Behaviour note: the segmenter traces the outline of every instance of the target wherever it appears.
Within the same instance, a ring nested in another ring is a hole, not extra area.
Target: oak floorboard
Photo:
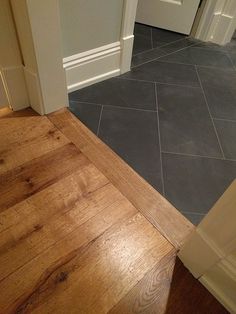
[[[164,199],[104,144],[66,111],[61,111],[48,117],[40,117],[29,109],[14,113],[6,109],[0,111],[0,149],[3,159],[0,175],[0,314],[17,313],[98,314],[113,313],[166,313],[193,313],[199,301],[215,310],[214,314],[223,313],[218,303],[213,297],[209,298],[204,291],[195,287],[197,282],[183,266],[176,265],[175,258],[178,248],[192,229],[192,225],[177,212],[175,208]],[[189,286],[192,292],[190,305],[182,304],[181,289],[187,296]],[[201,310],[206,309],[202,303]]]
[[[97,180],[96,186],[87,184],[86,188],[77,186],[82,182],[78,175],[74,175],[69,179],[63,180],[50,189],[50,194],[47,189],[35,195],[31,201],[30,197],[27,201],[19,203],[17,211],[25,213],[21,215],[21,220],[25,223],[19,223],[1,233],[0,242],[0,281],[19,268],[68,235],[91,218],[99,214],[99,212],[108,207],[112,209],[123,197],[112,185],[104,180]],[[67,190],[62,191],[60,188],[65,183],[70,183]],[[86,173],[95,178],[96,173],[90,171]],[[71,185],[76,181],[75,186]],[[108,199],[107,195],[111,196]]]
[[[106,145],[90,131],[75,117],[66,109],[63,109],[47,116],[53,124],[70,140],[84,153],[87,158],[91,160],[96,166],[114,185],[167,239],[178,249],[184,242],[194,227],[187,219],[153,188],[119,157]]]
[[[41,285],[40,289],[36,290],[27,301],[22,304],[18,309],[24,308],[33,313],[55,313],[59,308],[59,313],[64,313],[67,311],[70,313],[106,313],[129,291],[162,256],[169,253],[173,248],[139,212],[115,224],[92,242],[85,251],[60,267]],[[125,200],[123,206],[130,206]],[[58,282],[61,275],[65,279]]]
[[[69,143],[48,153],[47,153],[40,157],[32,160],[18,167],[3,173],[0,178],[0,212],[1,212],[41,190],[54,183],[59,179],[64,177],[72,173],[77,169],[82,166],[89,163],[86,157],[82,154],[78,154],[78,149],[73,144]]]
[[[70,141],[61,133],[55,127],[46,117],[34,116],[25,116],[27,117],[0,118],[0,173],[1,174],[25,163],[44,154],[67,144]]]

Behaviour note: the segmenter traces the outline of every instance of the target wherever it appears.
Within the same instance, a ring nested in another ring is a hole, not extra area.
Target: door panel
[[[196,15],[200,0],[139,0],[138,5],[136,18],[136,22],[137,22],[157,27],[181,33],[185,34],[189,34],[191,30],[193,23],[194,19]]]

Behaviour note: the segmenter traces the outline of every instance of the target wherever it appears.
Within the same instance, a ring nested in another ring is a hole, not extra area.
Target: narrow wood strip
[[[10,207],[52,184],[58,180],[70,174],[83,165],[90,163],[87,158],[82,154],[80,154],[78,149],[72,144],[68,144],[64,146],[35,159],[1,175],[0,180],[0,212],[5,210]]]
[[[51,122],[71,141],[78,147],[123,194],[175,247],[178,248],[185,242],[186,238],[194,228],[192,224],[181,214],[164,198],[142,178],[123,161],[108,147],[90,131],[75,117],[66,109],[47,115]]]

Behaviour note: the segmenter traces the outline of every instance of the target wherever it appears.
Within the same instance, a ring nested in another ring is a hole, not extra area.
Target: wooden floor
[[[0,292],[0,313],[125,313],[227,313],[222,307],[190,274],[176,258],[176,251],[194,227],[160,195],[66,110],[42,117],[28,110],[13,114],[6,109],[0,111]]]

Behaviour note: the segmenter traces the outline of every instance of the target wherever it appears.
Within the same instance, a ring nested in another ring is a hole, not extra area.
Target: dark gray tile
[[[177,33],[162,29],[157,28],[153,28],[152,30],[153,46],[154,47],[160,47],[168,43],[170,43],[184,38],[186,35],[181,34]]]
[[[151,38],[142,35],[136,34],[134,36],[133,53],[133,55],[135,55],[145,51],[148,50],[152,49],[152,45]]]
[[[97,132],[100,116],[102,106],[94,104],[76,102],[74,101],[70,101],[69,108],[72,113],[79,118],[79,120],[85,124],[88,128],[96,134]]]
[[[226,71],[218,69],[214,69],[204,68],[198,67],[198,71],[200,79],[202,83],[210,109],[211,113],[214,118],[231,119],[236,120],[236,71]]]
[[[193,42],[187,38],[171,43],[161,47],[162,48],[157,48],[147,51],[146,51],[135,56],[133,56],[132,61],[132,67],[135,66],[139,65],[143,63],[151,61],[181,49],[183,49],[189,46],[193,45]]]
[[[236,121],[216,120],[214,121],[218,134],[224,153],[225,157],[229,159],[235,159],[236,161]]]
[[[170,85],[157,85],[158,109],[159,113],[160,125],[161,145],[163,151],[197,155],[223,158],[219,145],[212,121],[201,89],[199,88],[186,87]]]
[[[151,29],[153,29],[149,26],[137,23],[135,23],[134,32],[134,40],[133,51],[133,55],[138,54],[147,50],[153,49],[152,48],[152,38]]]
[[[228,53],[228,54],[235,69],[236,69],[236,52],[234,53]]]
[[[161,62],[157,61],[153,61],[134,68],[129,72],[123,75],[121,77],[150,81],[164,83],[183,85],[190,86],[199,86],[199,83],[196,71],[194,66],[170,63]]]
[[[166,198],[178,208],[181,212],[193,212],[205,214],[208,212],[235,178],[236,176],[236,162],[211,158],[192,157],[188,156],[162,153],[163,173]]]
[[[119,155],[135,170],[150,183],[153,187],[162,192],[161,170],[160,157],[159,142],[157,130],[157,114],[154,112],[141,111],[111,107],[104,107],[100,126],[99,137]]]
[[[202,221],[205,216],[206,215],[195,213],[190,213],[182,212],[182,214],[196,226]]]
[[[135,23],[134,32],[135,36],[136,34],[144,36],[151,38],[152,35],[151,34],[152,27],[144,24],[139,23]]]
[[[129,107],[139,109],[156,110],[155,87],[153,83],[145,82],[140,82],[129,80],[120,79],[114,78],[93,85],[74,92],[69,94],[69,99],[84,102],[88,102],[106,105],[118,106],[123,107]]]
[[[208,42],[206,42],[196,41],[196,47],[200,47],[204,49],[217,50],[215,51],[229,52],[236,53],[236,41],[234,38],[231,42],[225,45],[219,45],[214,43]]]
[[[160,60],[168,62],[172,62],[188,64],[207,66],[213,67],[217,67],[227,69],[232,69],[232,63],[226,53],[219,51],[204,49],[194,47],[190,47],[182,50],[165,57],[160,58]]]

